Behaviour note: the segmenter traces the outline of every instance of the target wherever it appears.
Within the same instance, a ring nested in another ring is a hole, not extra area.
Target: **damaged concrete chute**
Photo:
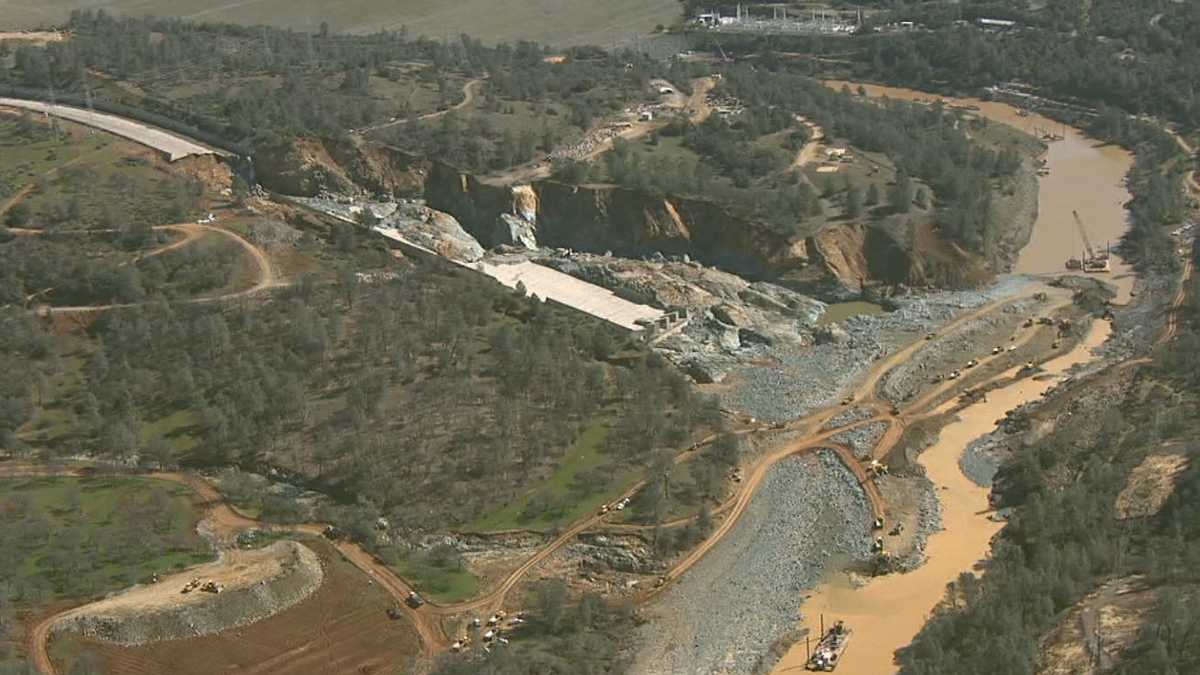
[[[664,315],[663,310],[631,302],[602,287],[581,280],[548,267],[527,261],[511,263],[499,263],[483,262],[478,266],[479,270],[510,288],[517,288],[519,283],[529,293],[539,298],[552,300],[599,318],[631,331],[642,331],[641,321],[656,321]]]

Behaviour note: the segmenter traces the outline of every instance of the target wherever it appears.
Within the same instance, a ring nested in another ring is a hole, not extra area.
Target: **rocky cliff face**
[[[609,251],[631,257],[653,254],[684,255],[753,279],[771,278],[784,271],[807,265],[803,241],[765,224],[734,217],[716,203],[693,199],[665,198],[640,191],[605,185],[575,186],[544,179],[524,186],[493,185],[444,165],[435,165],[431,170],[425,193],[430,206],[451,213],[486,246],[520,244],[513,235],[519,233],[535,239],[539,245],[597,252]]]
[[[834,223],[809,238],[793,235],[769,224],[734,216],[716,202],[691,198],[669,198],[611,185],[571,185],[547,179],[517,186],[493,184],[443,164],[432,165],[424,191],[430,207],[452,213],[483,245],[542,246],[568,248],[597,253],[609,251],[622,256],[637,257],[658,253],[691,258],[753,280],[771,280],[799,292],[833,302],[862,296],[863,285],[878,283],[920,286],[930,283],[964,283],[970,277],[953,271],[974,265],[970,257],[939,242],[924,248],[915,233],[896,233],[882,227],[857,223]]]
[[[483,246],[556,247],[634,257],[650,255],[685,256],[756,281],[768,279],[801,293],[833,302],[862,296],[863,286],[875,283],[914,285],[970,283],[977,261],[924,231],[897,233],[881,227],[856,223],[832,223],[814,236],[800,237],[763,222],[737,217],[715,202],[693,198],[670,198],[610,185],[572,185],[546,179],[518,186],[491,183],[440,162],[426,160],[386,146],[368,146],[353,142],[309,139],[259,152],[258,169],[262,182],[270,189],[296,195],[313,195],[323,190],[345,193],[366,191],[397,196],[424,195],[430,207],[453,215]]]
[[[422,193],[429,166],[428,161],[388,146],[362,144],[351,139],[306,138],[285,141],[258,148],[255,154],[257,179],[268,189],[288,195],[311,197],[323,191],[345,194],[368,193],[396,196],[410,196]]]

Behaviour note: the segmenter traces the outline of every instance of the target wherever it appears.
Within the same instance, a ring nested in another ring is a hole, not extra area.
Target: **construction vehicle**
[[[1076,259],[1067,260],[1067,269],[1081,269],[1087,273],[1106,273],[1111,271],[1110,262],[1110,255],[1108,250],[1098,251],[1093,248],[1087,235],[1085,227],[1077,211],[1073,211],[1072,215],[1084,246],[1085,256],[1078,261],[1080,267],[1072,267]]]
[[[405,600],[405,604],[414,609],[421,607],[424,603],[423,599],[414,591],[410,591]]]
[[[388,609],[386,613],[389,619],[395,620],[400,619],[403,615],[402,610],[397,607],[393,607]]]
[[[822,634],[814,650],[812,650],[806,663],[806,669],[810,671],[831,672],[836,668],[846,650],[852,631],[846,627],[843,621],[837,621],[828,631],[824,631],[822,618]]]
[[[215,594],[219,593],[224,589],[221,585],[211,580],[209,580],[199,587],[201,591]]]
[[[882,529],[884,526],[884,521],[882,517],[878,517],[874,519],[872,527],[874,529]]]
[[[199,587],[201,583],[199,577],[195,577],[185,584],[181,591],[182,594],[186,594]]]

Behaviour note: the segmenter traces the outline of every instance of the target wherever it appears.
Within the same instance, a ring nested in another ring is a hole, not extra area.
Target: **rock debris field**
[[[744,349],[739,356],[743,364],[731,372],[728,382],[731,386],[722,393],[722,405],[768,421],[786,421],[801,417],[816,408],[833,402],[866,373],[876,360],[926,332],[934,331],[957,316],[1003,297],[1019,293],[1029,283],[1024,277],[1006,277],[982,290],[931,293],[894,298],[897,310],[873,316],[854,316],[840,323],[847,338],[807,347],[795,347],[781,343],[774,346],[757,345]],[[939,349],[935,344],[928,349]]]
[[[803,590],[816,586],[829,563],[835,559],[865,560],[869,555],[869,508],[854,477],[829,450],[779,461],[770,471],[737,526],[671,588],[653,610],[653,619],[640,629],[639,652],[632,673],[754,673],[774,641],[799,626]]]

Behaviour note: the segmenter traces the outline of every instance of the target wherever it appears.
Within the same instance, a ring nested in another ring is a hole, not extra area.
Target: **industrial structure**
[[[856,31],[862,24],[862,10],[855,10],[852,20],[848,20],[842,12],[825,9],[812,9],[806,12],[799,11],[784,4],[757,6],[764,9],[768,7],[773,11],[771,17],[753,14],[750,9],[738,3],[735,16],[723,16],[718,9],[696,16],[695,23],[710,30],[734,32],[747,32],[793,34],[836,34],[848,35]]]

